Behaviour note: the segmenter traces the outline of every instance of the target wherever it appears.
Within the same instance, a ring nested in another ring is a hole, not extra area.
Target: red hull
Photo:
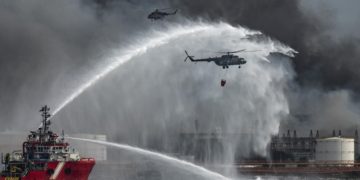
[[[47,167],[43,170],[33,170],[27,173],[25,176],[21,177],[21,180],[48,180],[52,179],[57,180],[87,180],[93,167],[95,164],[95,160],[92,158],[83,158],[78,161],[72,161],[64,162],[63,165],[60,165],[60,162],[49,162],[47,163]],[[18,177],[0,177],[0,180],[20,180],[20,178]],[[51,172],[52,170],[52,173],[48,173]]]

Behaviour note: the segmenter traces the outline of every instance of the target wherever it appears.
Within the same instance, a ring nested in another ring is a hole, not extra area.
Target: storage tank
[[[331,138],[325,138],[317,139],[316,142],[315,155],[315,159],[317,162],[330,163],[350,164],[354,163],[355,157],[355,142],[353,138],[329,137]]]

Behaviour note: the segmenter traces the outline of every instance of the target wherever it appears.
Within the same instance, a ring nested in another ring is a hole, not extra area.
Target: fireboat
[[[11,153],[7,153],[6,155],[1,157],[1,162],[4,167],[0,174],[0,180],[87,180],[95,164],[95,158],[85,158],[81,157],[78,151],[70,147],[69,143],[65,141],[64,132],[62,132],[62,136],[60,137],[55,133],[51,131],[50,127],[51,123],[50,119],[50,108],[47,106],[43,106],[40,111],[42,118],[42,124],[37,131],[31,131],[26,140],[22,146],[22,150],[15,151]]]

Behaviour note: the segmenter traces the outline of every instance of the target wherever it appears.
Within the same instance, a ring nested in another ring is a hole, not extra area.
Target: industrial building
[[[319,138],[319,132],[317,131],[315,136],[313,136],[312,130],[310,133],[309,137],[297,137],[296,132],[296,131],[293,132],[293,136],[290,135],[290,130],[288,130],[287,135],[283,134],[282,137],[278,136],[273,136],[270,143],[270,155],[272,159],[272,160],[279,161],[304,161],[313,160],[315,157],[316,139]]]
[[[314,134],[311,129],[308,136],[298,136],[296,132],[288,130],[285,134],[272,136],[268,148],[269,157],[262,157],[254,154],[250,157],[245,157],[237,156],[235,151],[234,163],[233,166],[241,173],[270,174],[298,174],[334,175],[349,175],[360,174],[360,164],[358,161],[360,156],[358,140],[358,133],[356,129],[353,136],[343,136],[340,130],[336,132],[335,130],[327,136],[322,136],[317,129]],[[253,135],[248,134],[232,133],[214,133],[186,133],[180,134],[177,148],[176,154],[182,158],[186,157],[198,163],[221,162],[222,153],[226,152],[226,148],[230,146],[236,140],[247,139]]]
[[[298,137],[295,130],[292,134],[292,137],[289,129],[286,136],[284,133],[282,136],[277,135],[272,137],[270,145],[270,154],[273,161],[280,162],[320,162],[325,163],[329,162],[334,163],[354,163],[359,156],[358,147],[358,134],[356,129],[353,137],[346,136],[342,136],[340,129],[337,135],[333,129],[332,136],[320,136],[317,130],[315,137],[311,129],[310,133],[308,137]]]
[[[268,146],[268,152],[272,162],[290,162],[305,163],[310,162],[355,163],[360,156],[360,152],[358,152],[358,137],[357,130],[355,131],[354,136],[342,136],[339,130],[337,135],[334,129],[332,136],[320,136],[319,131],[310,131],[308,136],[302,137],[297,136],[297,132],[288,130],[286,134],[273,136]],[[233,142],[250,137],[251,135],[247,134],[233,133],[183,133],[179,135],[175,148],[174,153],[182,158],[201,163],[206,162],[221,162],[221,155],[225,152],[227,147]],[[253,159],[266,161],[270,159],[263,157],[264,158],[256,157],[245,158],[249,160]],[[236,156],[235,162],[243,162],[244,158]]]

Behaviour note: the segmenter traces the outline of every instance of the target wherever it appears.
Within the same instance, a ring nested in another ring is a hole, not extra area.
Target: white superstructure
[[[83,155],[87,157],[93,157],[98,161],[103,161],[107,160],[107,150],[106,146],[91,143],[75,141],[69,140],[74,148]],[[21,132],[3,133],[0,132],[0,153],[12,152],[14,149],[19,150],[22,148],[22,142],[27,139],[26,138],[27,134],[25,132]],[[98,134],[71,134],[68,136],[74,137],[92,139],[106,141],[106,135]],[[70,151],[72,152],[73,150],[71,147]]]

